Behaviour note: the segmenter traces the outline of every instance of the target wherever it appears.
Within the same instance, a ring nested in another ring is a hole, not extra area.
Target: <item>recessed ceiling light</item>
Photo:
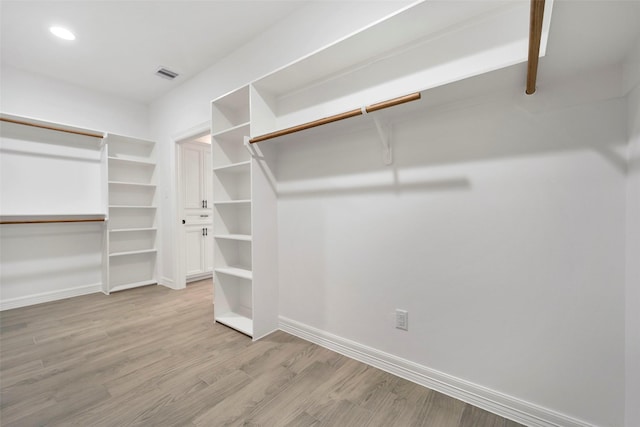
[[[75,35],[69,30],[65,28],[56,26],[52,26],[54,27],[50,27],[50,32],[56,36],[62,39],[67,40],[75,40]]]

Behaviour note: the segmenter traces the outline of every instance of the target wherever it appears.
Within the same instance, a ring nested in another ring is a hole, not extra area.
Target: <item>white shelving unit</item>
[[[250,85],[251,109],[251,136],[255,137],[408,94],[420,92],[527,60],[529,7],[529,2],[469,2],[461,6],[459,2],[425,2],[413,4],[362,30],[319,51],[255,81]],[[544,24],[541,54],[544,54],[549,25],[548,19]],[[553,1],[548,0],[546,8],[549,14]]]
[[[264,179],[256,161],[244,146],[244,138],[250,135],[249,97],[250,89],[246,86],[212,101],[212,147],[214,218],[214,312],[216,321],[257,339],[277,329],[277,283],[275,275],[257,267],[256,259],[263,255],[256,252],[256,241],[260,244],[261,238],[254,235],[254,230],[261,230],[264,226],[262,220],[253,214],[255,208],[264,210],[265,206],[260,205],[253,196],[256,183]],[[272,239],[268,253],[273,255],[276,242]],[[275,257],[269,270],[278,266]],[[271,208],[275,216],[275,198]]]
[[[103,291],[107,293],[157,283],[156,272],[157,249],[156,245],[157,231],[156,218],[157,212],[156,201],[157,197],[156,184],[156,147],[154,142],[110,134],[107,138],[108,161],[107,176],[109,217],[108,238],[104,250],[108,263],[104,270]]]

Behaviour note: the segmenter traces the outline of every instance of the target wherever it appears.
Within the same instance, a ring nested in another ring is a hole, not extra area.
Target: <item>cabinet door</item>
[[[213,228],[210,226],[206,228],[207,234],[204,238],[204,272],[213,272],[213,257],[214,245]]]
[[[185,246],[186,268],[186,275],[189,276],[204,273],[204,247],[203,243],[204,239],[202,227],[186,227],[185,232]]]
[[[207,209],[213,209],[213,173],[212,168],[211,149],[212,148],[208,147],[204,149],[202,158],[203,170],[203,183],[204,193],[203,197],[206,202]]]
[[[185,143],[182,147],[182,152],[183,198],[183,205],[185,209],[202,209],[205,196],[203,166],[203,152],[201,147]]]

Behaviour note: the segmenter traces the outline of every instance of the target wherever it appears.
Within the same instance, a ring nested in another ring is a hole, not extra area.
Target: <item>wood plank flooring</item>
[[[518,424],[399,378],[282,332],[277,332],[255,343],[245,336],[213,322],[212,288],[210,280],[191,284],[185,291],[174,291],[158,286],[140,288],[109,295],[96,294],[0,312],[0,424],[5,427],[55,425],[66,426],[389,426],[514,427]]]

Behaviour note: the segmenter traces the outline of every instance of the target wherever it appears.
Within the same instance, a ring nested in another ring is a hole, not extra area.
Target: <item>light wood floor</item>
[[[255,343],[245,336],[213,322],[211,281],[190,284],[186,291],[174,291],[158,286],[145,287],[106,296],[97,294],[1,312],[0,317],[0,372],[1,390],[0,425],[7,426],[73,425],[78,426],[218,426],[223,425],[272,426],[519,426],[512,422],[345,357],[282,332],[277,332]]]

